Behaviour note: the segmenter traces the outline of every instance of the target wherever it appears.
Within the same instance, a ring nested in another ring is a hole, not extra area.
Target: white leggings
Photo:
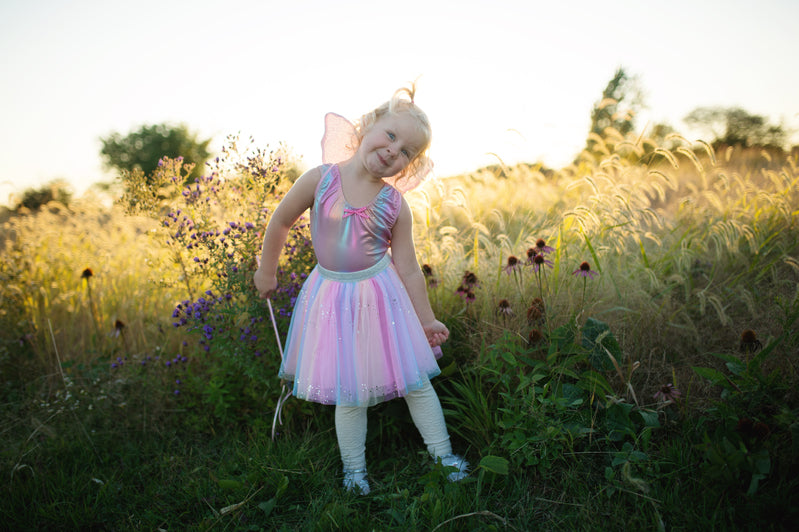
[[[447,431],[441,405],[436,393],[429,381],[422,388],[410,392],[404,397],[408,406],[413,421],[419,431],[430,454],[434,457],[442,457],[452,453],[449,435]],[[365,445],[367,430],[367,407],[356,407],[336,406],[335,413],[336,432],[342,459],[344,471],[366,470]]]

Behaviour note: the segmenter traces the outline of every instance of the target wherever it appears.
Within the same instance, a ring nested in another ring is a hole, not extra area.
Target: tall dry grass
[[[438,315],[455,323],[464,323],[474,346],[495,339],[509,329],[525,342],[533,326],[527,322],[526,311],[534,297],[544,298],[549,327],[592,316],[610,324],[631,360],[647,360],[662,376],[711,350],[733,348],[742,329],[756,329],[763,338],[780,334],[781,302],[795,299],[799,269],[796,225],[799,203],[797,159],[728,149],[717,155],[709,145],[673,136],[661,145],[651,139],[610,136],[595,143],[600,153],[582,154],[574,164],[555,172],[535,165],[504,166],[436,180],[408,195],[414,211],[419,262],[432,266],[438,284],[429,291]],[[67,209],[54,203],[37,214],[13,217],[2,226],[4,256],[2,293],[6,345],[28,345],[52,375],[58,361],[85,364],[158,349],[180,351],[180,338],[170,331],[174,303],[186,297],[184,273],[165,248],[154,221],[84,200]],[[505,270],[511,255],[523,262],[539,238],[555,249],[539,276],[528,265],[510,273]],[[480,283],[472,304],[455,294],[466,270],[476,273]],[[584,260],[601,275],[585,282],[572,274]],[[217,217],[237,219],[246,206],[234,200]],[[498,303],[506,299],[510,312],[498,312]]]
[[[1,319],[4,325],[11,357],[29,350],[36,356],[32,367],[49,375],[59,375],[58,365],[109,363],[109,359],[148,352],[179,349],[177,338],[170,336],[169,316],[177,296],[174,288],[177,278],[168,255],[153,238],[156,223],[148,218],[127,216],[117,207],[108,208],[93,199],[73,203],[69,209],[57,203],[50,203],[38,212],[10,218],[2,227],[4,264],[2,269],[3,281],[0,292],[3,302]]]
[[[412,196],[420,261],[430,264],[442,283],[430,291],[447,314],[475,316],[474,342],[490,341],[508,327],[525,339],[530,327],[523,318],[532,298],[542,294],[531,268],[509,276],[504,270],[510,255],[523,259],[539,237],[554,248],[552,269],[545,269],[544,297],[551,320],[556,323],[593,316],[609,323],[631,359],[648,361],[656,380],[668,378],[675,364],[685,368],[710,351],[735,349],[743,329],[755,329],[765,337],[780,335],[785,316],[784,305],[796,299],[799,276],[797,217],[799,210],[797,157],[777,157],[765,152],[754,158],[750,150],[728,149],[719,155],[704,141],[692,143],[673,134],[661,148],[652,138],[598,139],[602,154],[582,154],[573,165],[554,172],[526,164],[440,179]],[[473,304],[464,303],[453,293],[466,269],[475,272],[482,282]],[[585,284],[588,298],[583,297],[583,283],[571,274],[585,260],[601,275]],[[498,313],[497,304],[508,299],[515,316]]]

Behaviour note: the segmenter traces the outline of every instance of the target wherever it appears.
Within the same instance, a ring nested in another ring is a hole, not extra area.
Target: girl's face
[[[418,155],[426,140],[424,134],[419,130],[416,120],[409,113],[402,113],[396,114],[386,114],[374,123],[371,129],[367,131],[362,140],[358,152],[364,166],[369,173],[378,178],[390,177],[399,173]]]

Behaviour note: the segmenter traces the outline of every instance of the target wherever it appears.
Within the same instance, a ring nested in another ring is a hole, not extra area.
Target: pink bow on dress
[[[368,209],[369,206],[366,206],[356,209],[345,208],[343,211],[343,218],[347,218],[347,217],[355,215],[365,220],[369,218]]]

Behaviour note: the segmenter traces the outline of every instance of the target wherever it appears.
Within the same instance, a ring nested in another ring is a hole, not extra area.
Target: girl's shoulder
[[[324,195],[327,191],[331,190],[331,184],[340,179],[340,175],[338,165],[334,164],[323,164],[313,169],[316,175],[316,183],[315,190],[317,196]]]
[[[301,174],[299,178],[295,181],[295,185],[302,184],[303,187],[310,187],[315,188],[317,184],[321,181],[322,175],[323,175],[321,166],[312,168]]]

